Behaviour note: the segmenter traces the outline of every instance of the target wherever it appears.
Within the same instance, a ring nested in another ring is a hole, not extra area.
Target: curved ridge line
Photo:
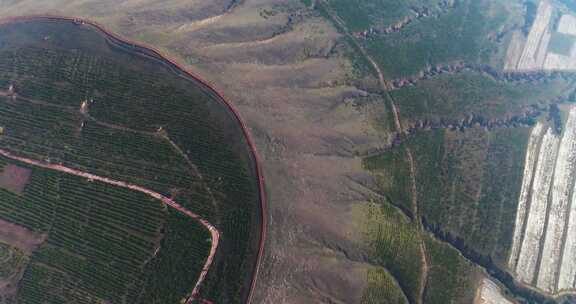
[[[175,60],[164,54],[156,48],[148,44],[141,42],[137,42],[128,38],[125,38],[107,29],[102,25],[94,21],[82,18],[54,15],[29,15],[27,16],[6,17],[0,20],[0,25],[8,24],[16,22],[32,21],[36,20],[59,21],[67,21],[82,25],[86,24],[95,28],[106,35],[123,43],[148,50],[165,62],[183,72],[184,74],[198,82],[216,95],[219,100],[232,114],[239,125],[246,140],[253,160],[253,164],[256,171],[258,182],[259,192],[261,224],[259,246],[256,262],[253,271],[252,279],[246,302],[247,304],[251,303],[259,272],[264,250],[265,239],[267,230],[267,201],[261,161],[254,142],[245,124],[235,106],[226,98],[224,94],[208,81],[188,69],[184,67]],[[0,154],[8,153],[10,155],[7,151],[0,150]],[[190,303],[194,295],[185,302]]]

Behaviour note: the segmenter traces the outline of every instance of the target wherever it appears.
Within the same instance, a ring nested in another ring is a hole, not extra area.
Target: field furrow
[[[570,202],[572,186],[574,183],[574,176],[576,161],[576,109],[572,109],[569,113],[569,116],[561,142],[554,172],[554,179],[552,189],[552,198],[549,210],[549,218],[545,236],[540,267],[536,286],[549,292],[555,291],[556,285],[556,278],[558,271],[560,262],[562,241],[566,225],[567,207]]]
[[[540,250],[540,243],[544,232],[549,192],[551,186],[558,149],[559,138],[553,134],[552,130],[548,129],[542,140],[539,156],[532,187],[532,195],[527,220],[527,224],[524,238],[521,248],[518,263],[516,267],[516,272],[520,280],[527,283],[533,283]]]
[[[576,189],[573,189],[570,209],[569,214],[568,226],[566,232],[566,239],[563,252],[562,253],[562,260],[560,270],[558,277],[558,290],[572,289],[575,285],[576,269],[576,204],[573,203],[576,198]]]
[[[528,201],[538,154],[538,147],[543,133],[545,129],[542,123],[537,123],[531,132],[526,153],[524,170],[520,196],[519,197],[515,223],[512,248],[509,259],[509,264],[510,268],[514,269],[517,263],[522,239],[524,232],[524,226],[526,219]]]

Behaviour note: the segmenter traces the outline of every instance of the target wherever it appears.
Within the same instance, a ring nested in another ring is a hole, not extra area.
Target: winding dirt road
[[[54,164],[17,156],[5,150],[0,149],[0,155],[10,159],[14,160],[34,166],[57,171],[77,176],[86,178],[91,181],[97,181],[112,185],[137,191],[159,200],[171,207],[187,216],[196,220],[202,224],[211,233],[211,247],[210,252],[192,292],[192,296],[188,299],[186,303],[190,303],[197,295],[201,284],[204,280],[207,273],[211,265],[219,243],[220,235],[219,231],[210,223],[196,214],[188,210],[173,200],[158,193],[136,185],[121,181],[119,181],[70,168],[59,164]]]
[[[339,26],[350,39],[354,45],[360,52],[373,68],[377,75],[380,86],[383,94],[389,101],[390,106],[392,110],[396,132],[404,136],[408,135],[407,131],[402,125],[400,112],[393,97],[390,92],[394,86],[387,81],[382,70],[377,62],[373,58],[351,33],[347,27],[345,22],[332,10],[326,0],[318,0],[322,3],[314,2],[323,5],[330,16]],[[411,186],[411,200],[413,217],[422,236],[424,232],[423,226],[420,217],[420,211],[418,207],[418,196],[416,178],[416,169],[412,151],[408,145],[404,149],[408,162],[410,174]],[[425,291],[428,281],[430,266],[428,259],[426,244],[423,237],[422,237],[419,246],[421,254],[422,273],[420,278],[419,287],[420,293],[416,303],[420,304],[424,303]]]
[[[249,148],[257,179],[260,204],[260,235],[257,255],[246,302],[251,304],[257,280],[264,251],[265,238],[267,233],[267,199],[263,174],[260,158],[253,139],[239,113],[230,101],[212,84],[152,46],[123,37],[106,29],[103,25],[93,21],[75,17],[51,15],[30,15],[5,18],[0,20],[0,25],[8,24],[17,22],[36,21],[72,22],[77,25],[90,26],[101,32],[110,39],[133,48],[137,51],[141,51],[143,56],[150,56],[178,71],[196,82],[210,93],[228,110],[239,125]],[[215,227],[197,215],[185,209],[174,201],[155,192],[139,186],[83,172],[62,166],[24,158],[13,155],[6,151],[0,149],[0,155],[32,165],[63,172],[92,179],[141,192],[161,200],[171,207],[201,222],[210,232],[212,236],[212,244],[211,251],[201,274],[193,290],[192,295],[185,303],[190,303],[198,293],[199,288],[209,269],[218,246],[219,234]]]

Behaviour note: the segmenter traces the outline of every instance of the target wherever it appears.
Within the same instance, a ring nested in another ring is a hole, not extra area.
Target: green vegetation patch
[[[5,243],[0,243],[0,280],[4,280],[9,279],[15,274],[21,271],[22,266],[27,260],[27,259],[23,251],[15,247]]]
[[[354,1],[338,0],[327,0],[331,7],[345,23],[348,28],[352,31],[363,31],[373,27],[386,27],[394,24],[400,22],[403,18],[415,15],[413,8],[424,8],[435,9],[441,1],[437,0],[358,0]]]
[[[412,209],[412,201],[410,191],[411,187],[410,172],[409,165],[407,160],[405,151],[402,149],[393,149],[389,153],[385,153],[363,159],[363,167],[372,172],[377,184],[378,192],[385,196],[391,204],[395,205],[407,212],[410,213]]]
[[[391,276],[384,268],[371,268],[367,270],[367,279],[368,285],[364,292],[361,300],[361,304],[408,304],[407,300],[402,291],[397,284],[393,276]]]
[[[400,145],[378,156],[374,156],[364,160],[365,166],[373,171],[378,181],[379,190],[391,197],[409,197],[410,191],[406,180],[409,175],[402,159],[406,146],[411,148],[415,162],[418,203],[421,214],[429,224],[463,240],[465,244],[480,254],[489,255],[500,265],[504,265],[511,242],[516,211],[517,199],[521,186],[525,150],[530,128],[503,128],[487,131],[482,128],[470,128],[463,132],[459,131],[439,130],[418,132]],[[396,181],[403,180],[404,184]]]
[[[447,244],[438,242],[432,236],[428,235],[425,237],[429,261],[429,273],[424,301],[425,303],[432,304],[459,303],[473,303],[475,291],[474,273],[477,271],[472,264],[464,259],[458,252]]]
[[[465,244],[482,254],[491,255],[497,262],[504,263],[511,242],[513,222],[515,217],[517,201],[521,183],[525,150],[528,138],[529,128],[503,128],[489,132],[479,129],[470,129],[465,132],[447,131],[423,132],[418,134],[407,143],[412,147],[416,164],[417,180],[420,210],[429,223],[464,240]]]
[[[369,52],[383,69],[388,78],[397,78],[415,75],[429,65],[447,64],[458,61],[464,61],[470,63],[484,63],[501,62],[505,59],[504,44],[493,38],[500,30],[519,21],[518,11],[514,13],[510,3],[494,0],[485,1],[469,0],[459,1],[436,18],[423,18],[408,25],[398,32],[383,36],[377,36],[364,41]]]
[[[356,221],[362,223],[361,230],[370,249],[372,259],[376,261],[386,269],[397,281],[409,301],[412,302],[418,297],[420,286],[421,267],[420,236],[419,232],[415,225],[409,221],[400,211],[388,204],[368,203],[360,207],[356,207]]]
[[[506,265],[509,250],[512,244],[513,226],[516,217],[517,205],[522,179],[526,149],[530,128],[512,128],[510,129],[500,129],[490,133],[490,145],[484,165],[484,175],[482,181],[482,194],[479,201],[478,210],[474,224],[477,227],[472,235],[471,240],[478,251],[491,255],[500,266]]]
[[[169,210],[170,217],[164,227],[164,236],[160,245],[161,250],[145,267],[143,278],[145,282],[141,293],[138,297],[138,303],[154,304],[175,303],[181,303],[183,296],[190,294],[190,287],[195,285],[197,278],[191,274],[197,273],[203,266],[205,261],[206,249],[209,249],[211,242],[210,234],[202,225],[175,211]]]
[[[416,86],[405,87],[390,93],[395,100],[404,121],[408,123],[413,123],[419,121],[427,121],[435,123],[444,122],[456,123],[472,114],[482,118],[487,121],[501,119],[520,113],[530,105],[537,104],[545,104],[557,97],[568,93],[573,85],[572,81],[559,79],[552,80],[548,82],[539,84],[525,83],[512,83],[496,80],[489,76],[474,72],[464,72],[456,74],[443,74],[436,77],[418,82]]]
[[[576,36],[566,34],[557,32],[553,32],[548,48],[548,51],[554,53],[566,56],[571,56],[572,50],[576,43]]]

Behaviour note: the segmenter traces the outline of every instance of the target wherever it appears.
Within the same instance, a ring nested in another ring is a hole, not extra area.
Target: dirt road
[[[191,218],[195,219],[208,229],[211,235],[211,247],[210,252],[192,292],[192,296],[185,302],[190,304],[197,295],[201,284],[204,280],[211,265],[218,246],[220,235],[218,230],[210,223],[196,214],[186,209],[171,199],[151,190],[132,184],[123,181],[119,181],[66,167],[62,165],[49,163],[40,161],[17,156],[7,151],[0,149],[0,155],[29,165],[57,171],[85,178],[92,181],[97,181],[116,186],[129,189],[140,192],[159,200],[169,206]]]
[[[376,73],[383,95],[389,100],[391,109],[393,114],[395,128],[397,133],[406,136],[407,132],[402,126],[400,113],[393,98],[389,92],[393,86],[387,81],[381,68],[365,49],[350,32],[346,26],[345,22],[334,12],[330,8],[328,4],[324,0],[320,0],[319,4],[323,6],[330,16],[351,40],[362,55],[370,64]],[[416,181],[416,170],[412,152],[409,146],[405,146],[405,152],[409,166],[411,183],[412,211],[419,230],[423,236],[424,231],[420,218],[420,214],[418,206],[417,188]],[[425,289],[428,281],[429,263],[427,256],[427,249],[423,237],[420,243],[422,270],[422,274],[420,278],[420,291],[418,303],[424,303]]]

